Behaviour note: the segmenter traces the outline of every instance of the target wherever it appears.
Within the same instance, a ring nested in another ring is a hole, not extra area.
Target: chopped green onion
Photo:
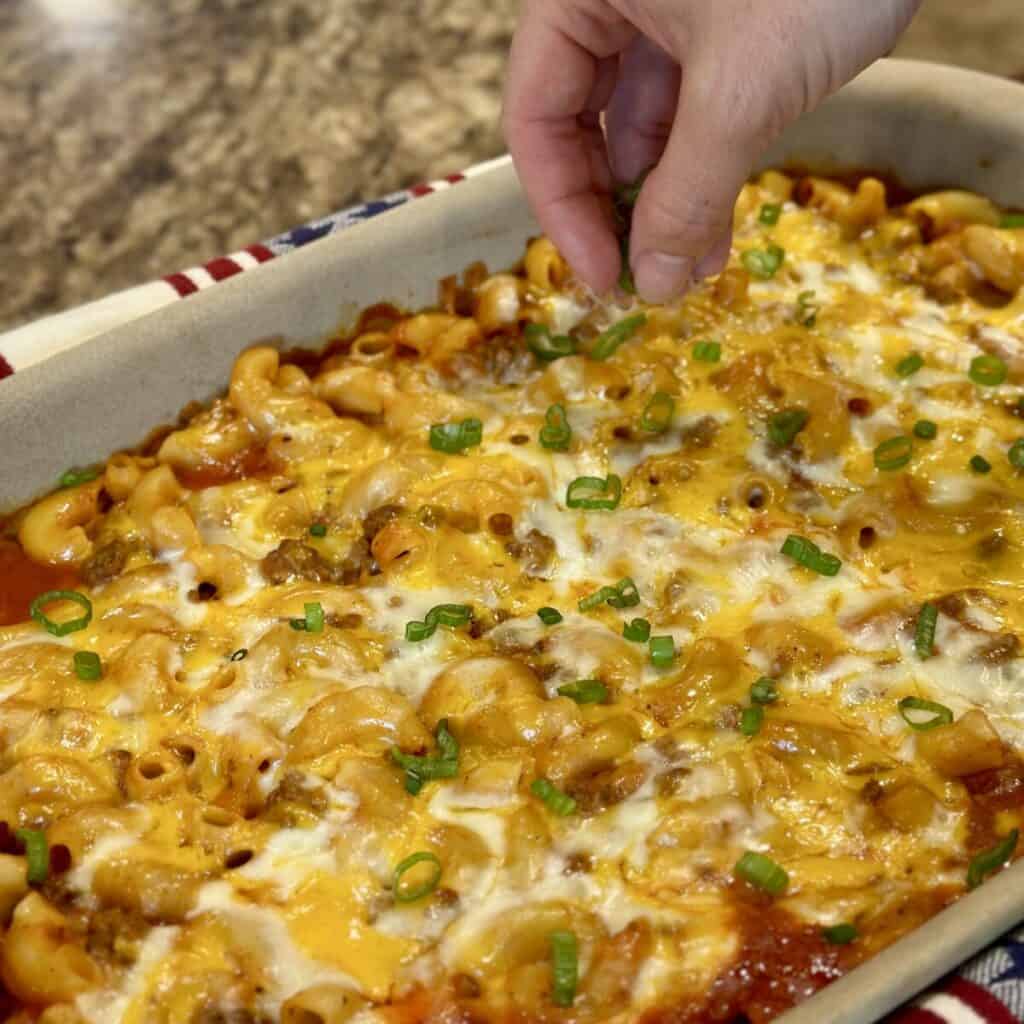
[[[782,211],[782,205],[778,203],[765,203],[760,208],[758,219],[760,223],[769,226],[773,226],[777,224]]]
[[[900,700],[897,705],[900,714],[908,725],[916,731],[928,731],[934,728],[952,723],[954,715],[951,709],[939,703],[917,697],[907,697]],[[911,712],[921,712],[932,716],[924,719],[909,717]]]
[[[970,863],[967,876],[967,883],[969,888],[974,889],[983,882],[987,876],[997,870],[1010,859],[1015,852],[1019,837],[1019,830],[1015,827],[1001,842],[994,847],[975,856]]]
[[[576,343],[572,337],[565,335],[552,335],[549,328],[545,324],[531,323],[524,328],[524,337],[530,351],[540,360],[544,362],[549,362],[574,354],[576,350]]]
[[[626,341],[630,339],[634,333],[645,325],[647,320],[646,315],[641,313],[624,319],[613,325],[597,337],[589,352],[589,358],[596,360],[606,360]]]
[[[768,422],[768,435],[771,442],[776,445],[782,447],[791,444],[795,437],[806,425],[809,419],[809,414],[805,409],[794,407],[779,412],[771,416]]]
[[[435,606],[428,611],[423,622],[415,620],[406,624],[405,633],[406,640],[410,642],[418,642],[432,637],[436,631],[438,624],[453,628],[468,623],[472,615],[472,610],[469,605],[444,604]]]
[[[455,777],[458,772],[459,744],[448,728],[447,719],[442,719],[438,724],[435,737],[441,756],[422,756],[406,754],[397,747],[391,749],[392,758],[406,773],[405,789],[414,795],[421,790],[425,780]]]
[[[627,294],[634,295],[636,290],[629,259],[629,237],[627,233],[620,238],[620,248],[621,260],[620,273],[618,281],[618,285],[621,290]]]
[[[479,419],[470,417],[457,423],[434,424],[429,429],[429,442],[430,448],[450,454],[456,454],[470,447],[479,445],[482,440],[482,424]]]
[[[990,355],[979,355],[972,359],[969,370],[969,376],[972,381],[981,386],[998,386],[1005,381],[1008,371],[1006,363],[998,357]]]
[[[655,393],[645,406],[640,419],[640,425],[643,430],[658,434],[664,433],[670,427],[675,409],[675,400],[671,395],[660,391]]]
[[[1000,222],[1000,227],[1004,229],[1014,229],[1024,227],[1024,213],[1008,213],[1004,214]]]
[[[734,871],[736,875],[749,883],[773,895],[780,895],[788,887],[789,877],[786,871],[769,857],[752,851],[746,851],[735,866]]]
[[[309,534],[314,537],[321,538],[326,536],[327,532],[327,526],[322,523],[314,523],[309,528]]]
[[[981,454],[975,454],[969,461],[969,466],[974,473],[982,474],[986,474],[991,471],[992,466]]]
[[[607,687],[597,679],[582,679],[562,686],[557,689],[558,694],[569,698],[578,704],[593,704],[604,703],[608,697]]]
[[[30,884],[37,885],[44,883],[47,879],[49,872],[49,848],[44,832],[25,828],[15,829],[15,837],[24,845],[27,864],[26,879]]]
[[[898,362],[895,367],[895,371],[898,376],[903,378],[911,376],[920,370],[924,365],[924,359],[917,353],[910,353]]]
[[[913,451],[913,443],[911,438],[903,435],[885,440],[874,449],[874,464],[877,469],[885,471],[894,471],[905,467],[910,462]]]
[[[816,292],[812,290],[806,290],[799,293],[797,297],[797,304],[796,319],[799,324],[806,327],[814,327],[820,307],[816,300]]]
[[[568,1008],[573,1006],[578,982],[578,952],[576,935],[572,931],[558,930],[549,934],[552,959],[552,1001],[556,1006]]]
[[[619,609],[636,606],[640,601],[639,594],[634,581],[629,577],[625,577],[614,585],[603,586],[578,602],[579,611],[587,611],[606,603],[611,606]]]
[[[766,676],[762,676],[751,685],[750,690],[750,699],[757,704],[764,705],[773,703],[778,700],[777,684],[775,680]]]
[[[552,812],[559,816],[564,817],[572,815],[576,810],[577,804],[574,799],[556,788],[547,778],[538,778],[533,781],[530,788],[532,793],[543,801]]]
[[[858,932],[855,926],[849,923],[841,923],[836,925],[823,928],[822,934],[826,941],[834,945],[846,945],[852,942],[858,938]]]
[[[758,734],[761,728],[764,717],[764,710],[762,706],[758,705],[753,705],[743,709],[741,714],[739,727],[740,731],[743,735],[752,737]]]
[[[696,342],[693,347],[692,352],[693,358],[699,361],[713,363],[719,362],[721,357],[721,344],[713,340],[706,340]]]
[[[75,591],[56,590],[46,592],[36,597],[30,605],[30,617],[41,625],[54,636],[61,637],[86,628],[92,619],[93,610],[90,600],[84,595]],[[59,621],[49,618],[43,610],[45,606],[59,601],[67,601],[79,605],[84,611],[83,615],[74,619]]]
[[[606,478],[586,476],[576,477],[568,486],[566,494],[566,505],[570,508],[580,508],[588,510],[614,510],[621,500],[622,486],[621,478],[613,473]]]
[[[741,263],[748,272],[755,277],[762,279],[771,279],[781,266],[785,257],[785,249],[771,242],[765,249],[749,249],[741,255]]]
[[[99,467],[91,467],[83,469],[70,469],[64,472],[60,477],[58,482],[60,488],[64,489],[79,486],[97,479],[100,475],[102,471]]]
[[[318,602],[304,603],[305,617],[300,619],[296,618],[290,620],[290,624],[293,629],[313,633],[322,633],[324,628],[324,613],[322,605]]]
[[[937,424],[932,420],[921,419],[914,424],[913,433],[916,437],[926,440],[933,440],[937,435]]]
[[[623,637],[631,642],[646,643],[650,637],[651,627],[649,621],[643,618],[635,618],[623,625]]]
[[[542,447],[550,450],[567,451],[570,444],[572,433],[564,407],[560,404],[552,404],[546,411],[544,427],[540,431],[539,439]]]
[[[546,606],[538,609],[537,614],[544,625],[549,626],[557,624],[563,621],[563,615],[556,609],[550,606]]]
[[[674,639],[671,635],[651,636],[648,642],[651,663],[657,667],[662,668],[670,666],[675,659],[676,653]]]
[[[932,657],[938,612],[937,606],[927,601],[922,607],[917,620],[915,631],[915,647],[918,657],[923,660]]]
[[[635,205],[645,180],[652,168],[648,168],[639,175],[634,181],[618,185],[614,193],[614,201],[617,207],[623,207],[630,208]]]
[[[409,642],[420,642],[432,636],[436,630],[436,625],[430,626],[424,621],[413,620],[407,623],[405,627],[405,639]]]
[[[240,648],[231,654],[229,660],[232,662],[237,662],[245,659],[248,653],[248,649],[244,648]]]
[[[791,558],[799,564],[821,575],[833,577],[838,573],[842,563],[840,559],[833,555],[824,552],[815,544],[809,540],[798,535],[790,534],[781,548],[781,553]]]
[[[73,657],[73,662],[75,673],[80,680],[87,681],[96,681],[102,678],[102,664],[99,655],[93,652],[85,651],[77,651]]]
[[[1024,437],[1014,442],[1008,451],[1008,459],[1011,465],[1019,469],[1024,469]]]
[[[427,851],[419,851],[402,860],[395,868],[392,889],[395,901],[401,903],[410,903],[430,894],[436,889],[443,872],[442,865],[436,855]],[[411,885],[402,881],[404,875],[411,869],[422,862],[432,865],[431,874],[420,883]]]

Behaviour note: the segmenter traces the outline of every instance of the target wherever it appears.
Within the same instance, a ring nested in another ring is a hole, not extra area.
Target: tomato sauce
[[[0,539],[0,626],[15,624],[29,620],[29,608],[34,598],[45,591],[59,589],[75,589],[78,584],[77,574],[72,570],[42,565],[31,560],[15,541],[8,539]]]

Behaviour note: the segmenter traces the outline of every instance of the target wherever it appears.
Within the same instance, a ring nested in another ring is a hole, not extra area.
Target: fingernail
[[[634,268],[637,290],[643,299],[649,302],[664,302],[681,295],[690,286],[693,269],[693,261],[689,258],[658,251],[645,251],[638,256]]]

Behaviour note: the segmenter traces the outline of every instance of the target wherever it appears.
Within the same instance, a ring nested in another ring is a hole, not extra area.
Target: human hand
[[[789,124],[890,49],[922,0],[526,0],[514,41],[505,93],[504,131],[526,194],[543,228],[583,280],[600,294],[612,289],[621,267],[609,196],[614,181],[631,182],[650,167],[633,213],[629,256],[638,292],[649,301],[663,301],[683,293],[692,282],[722,269],[728,259],[734,202],[758,155]]]

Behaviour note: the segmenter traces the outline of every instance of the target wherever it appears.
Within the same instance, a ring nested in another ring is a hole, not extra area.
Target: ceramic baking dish
[[[88,464],[117,449],[139,442],[152,427],[172,420],[189,401],[208,398],[224,389],[235,355],[254,342],[272,339],[284,346],[315,346],[341,322],[352,321],[360,307],[386,299],[411,308],[434,302],[437,280],[479,259],[496,269],[516,261],[528,236],[537,232],[509,162],[483,175],[304,248],[26,370],[0,385],[0,508],[16,505],[45,490],[66,466]],[[795,165],[824,173],[869,168],[915,188],[961,186],[982,192],[1001,204],[1024,207],[1024,87],[981,74],[916,62],[882,61],[793,127],[763,159],[763,166]],[[1024,864],[996,876],[906,938],[780,1019],[789,1024],[859,1024],[877,1019],[1024,918]]]

